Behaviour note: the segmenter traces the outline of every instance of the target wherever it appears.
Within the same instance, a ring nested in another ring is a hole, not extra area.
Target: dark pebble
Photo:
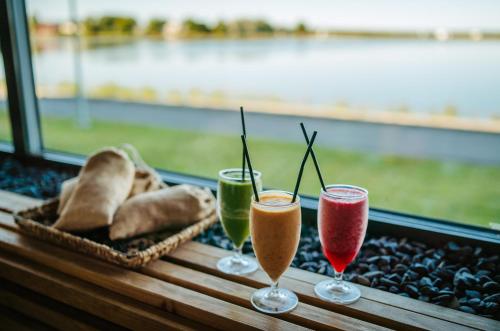
[[[479,277],[486,276],[490,276],[492,272],[489,270],[479,270],[476,272],[476,276]]]
[[[421,287],[427,286],[432,287],[433,285],[433,283],[429,277],[422,277],[419,282],[419,283]]]
[[[476,311],[472,308],[468,306],[459,306],[458,309],[459,310],[463,312],[472,314],[476,314]]]
[[[391,264],[391,257],[386,255],[385,256],[381,256],[378,262],[379,266],[386,266]]]
[[[377,263],[379,261],[380,257],[378,256],[374,256],[369,258],[366,260],[367,263],[372,264]]]
[[[454,242],[449,242],[446,247],[446,249],[452,252],[458,252],[460,250],[460,246]]]
[[[447,290],[442,290],[437,294],[442,295],[446,295],[453,296],[455,293],[453,291]]]
[[[399,288],[395,286],[391,286],[389,289],[389,292],[393,293],[397,293],[395,294],[399,293]]]
[[[431,297],[437,296],[439,292],[439,288],[432,286],[425,286],[420,289],[421,293]]]
[[[465,290],[465,295],[470,298],[479,298],[481,297],[481,293],[479,291],[473,290]]]
[[[479,281],[480,284],[484,285],[485,283],[493,281],[489,276],[485,275],[477,275],[480,273],[476,273],[476,277],[478,277]]]
[[[403,275],[402,282],[414,281],[414,280],[418,279],[419,275],[419,274],[411,270],[409,270]]]
[[[425,265],[424,265],[420,263],[417,263],[412,266],[411,267],[412,270],[416,272],[420,275],[427,275],[428,271],[428,270]]]
[[[447,294],[443,294],[437,296],[432,299],[432,302],[440,304],[448,304],[452,302],[454,297],[455,296]]]
[[[428,271],[429,270],[434,270],[436,267],[436,262],[435,260],[431,258],[425,257],[422,262]]]
[[[409,294],[412,298],[417,298],[419,296],[419,292],[417,288],[413,285],[407,285],[405,288],[405,292]]]
[[[310,262],[312,261],[312,257],[311,254],[308,253],[304,251],[301,251],[299,254],[299,256],[301,260],[301,261],[306,262]]]
[[[408,267],[406,265],[402,264],[396,264],[394,268],[393,269],[394,272],[396,272],[401,275],[405,273]]]
[[[400,251],[402,251],[404,253],[410,254],[415,252],[415,248],[411,245],[408,243],[406,243],[400,246]]]
[[[462,272],[458,271],[455,275],[453,282],[454,286],[455,286],[460,289],[462,289],[469,288],[477,283],[478,283],[478,279],[477,279],[472,275],[466,271]]]
[[[480,306],[481,306],[482,302],[480,298],[472,298],[467,301],[468,304],[473,307],[476,308]]]
[[[399,284],[400,282],[401,284],[402,278],[402,277],[396,273],[392,274],[390,274],[386,276],[386,278],[391,280]]]
[[[489,302],[500,303],[500,293],[496,293],[498,294],[491,295],[485,298],[484,297],[484,302]]]
[[[499,292],[500,290],[500,284],[494,281],[491,281],[484,283],[482,287],[484,291],[488,293],[492,293]]]
[[[358,284],[366,286],[370,286],[370,280],[366,277],[362,275],[357,275],[355,278],[355,280]]]
[[[380,277],[380,276],[384,275],[384,273],[380,271],[372,271],[368,272],[362,275],[365,277],[371,280],[372,279],[376,277]]]
[[[380,281],[381,284],[389,287],[394,286],[396,286],[396,288],[399,284],[396,282],[386,278],[381,278]]]
[[[494,302],[486,302],[483,308],[483,313],[490,314],[496,314],[499,310],[499,304]]]
[[[300,265],[301,270],[302,269],[307,269],[311,268],[316,269],[318,268],[318,266],[316,262],[305,262]]]
[[[358,272],[362,273],[367,272],[369,269],[369,264],[365,263],[359,263],[358,266],[358,268],[361,270]]]

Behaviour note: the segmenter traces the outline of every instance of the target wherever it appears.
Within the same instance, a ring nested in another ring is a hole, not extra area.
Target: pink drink
[[[342,273],[345,269],[354,259],[358,253],[362,245],[366,232],[368,220],[368,202],[367,191],[363,189],[351,186],[336,185],[327,187],[327,192],[322,191],[319,201],[318,216],[318,226],[320,239],[324,253],[334,268],[336,272]]]

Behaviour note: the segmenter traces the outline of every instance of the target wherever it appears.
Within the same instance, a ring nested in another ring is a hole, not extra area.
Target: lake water
[[[250,98],[277,98],[287,101],[323,105],[344,104],[376,110],[386,110],[406,108],[413,112],[439,113],[446,107],[454,107],[460,116],[483,117],[500,116],[500,41],[456,41],[442,42],[422,40],[312,39],[292,39],[243,40],[208,40],[167,42],[163,41],[143,40],[111,46],[84,50],[82,56],[85,88],[89,89],[111,82],[121,86],[134,88],[153,87],[161,96],[172,90],[184,94],[197,89],[205,93],[223,92],[228,95]],[[37,53],[34,60],[37,85],[54,85],[74,79],[72,45],[70,40],[59,40],[58,44]]]

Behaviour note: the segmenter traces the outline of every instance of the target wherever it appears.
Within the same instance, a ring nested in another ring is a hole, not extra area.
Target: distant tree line
[[[319,32],[310,28],[303,22],[299,22],[293,27],[276,26],[263,19],[240,19],[228,21],[220,20],[212,24],[189,17],[181,22],[170,22],[163,18],[152,18],[144,25],[140,26],[134,17],[124,16],[103,16],[101,17],[88,17],[80,22],[81,31],[86,36],[144,36],[156,38],[164,37],[181,38],[201,38],[205,37],[222,38],[242,38],[284,36],[290,35],[299,36],[311,35]],[[431,30],[425,31],[362,30],[330,30],[321,32],[334,37],[346,37],[381,38],[436,39],[435,31]],[[49,35],[67,35],[72,34],[75,29],[62,29],[61,27],[68,22],[57,24],[40,22],[34,14],[28,20],[30,29]],[[500,39],[500,32],[491,31],[473,32],[466,30],[462,31],[452,31],[448,34],[450,39],[475,39],[496,40]]]
[[[103,16],[98,18],[92,17],[86,18],[83,22],[83,30],[86,35],[97,35],[101,34],[114,35],[133,35],[137,27],[137,23],[135,19],[131,17],[111,16]]]
[[[187,19],[182,22],[181,35],[189,37],[194,36],[199,36],[210,35],[220,37],[238,37],[269,36],[275,34],[307,34],[312,32],[304,23],[300,22],[293,28],[277,27],[264,20],[260,19],[250,20],[252,19],[240,19],[228,22],[221,20],[216,23],[211,25],[191,19]]]
[[[214,24],[209,24],[205,22],[191,18],[188,18],[177,24],[172,29],[171,35],[188,38],[209,36],[220,37],[241,37],[264,36],[270,36],[274,34],[307,34],[313,32],[302,21],[292,28],[278,27],[262,19],[240,19],[232,21],[226,21],[220,20]],[[133,17],[123,16],[103,16],[101,17],[88,17],[81,22],[82,32],[87,36],[110,35],[123,35],[127,36],[138,35],[143,35],[155,37],[159,37],[165,34],[165,29],[169,26],[170,22],[163,18],[152,18],[143,26],[139,26],[137,21]],[[39,23],[34,15],[30,20],[31,25],[36,28]]]

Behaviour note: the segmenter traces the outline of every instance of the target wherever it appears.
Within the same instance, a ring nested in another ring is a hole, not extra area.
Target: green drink
[[[242,169],[228,169],[220,171],[219,176],[217,196],[218,206],[218,214],[225,232],[227,236],[231,239],[235,248],[235,255],[223,258],[219,261],[217,265],[220,270],[226,273],[239,275],[253,272],[257,269],[257,265],[255,261],[246,257],[241,255],[241,249],[245,241],[249,236],[249,214],[251,199],[253,195],[252,185],[249,171],[245,170],[245,180],[242,180]],[[262,190],[261,177],[260,172],[254,170],[254,176],[258,190]]]

